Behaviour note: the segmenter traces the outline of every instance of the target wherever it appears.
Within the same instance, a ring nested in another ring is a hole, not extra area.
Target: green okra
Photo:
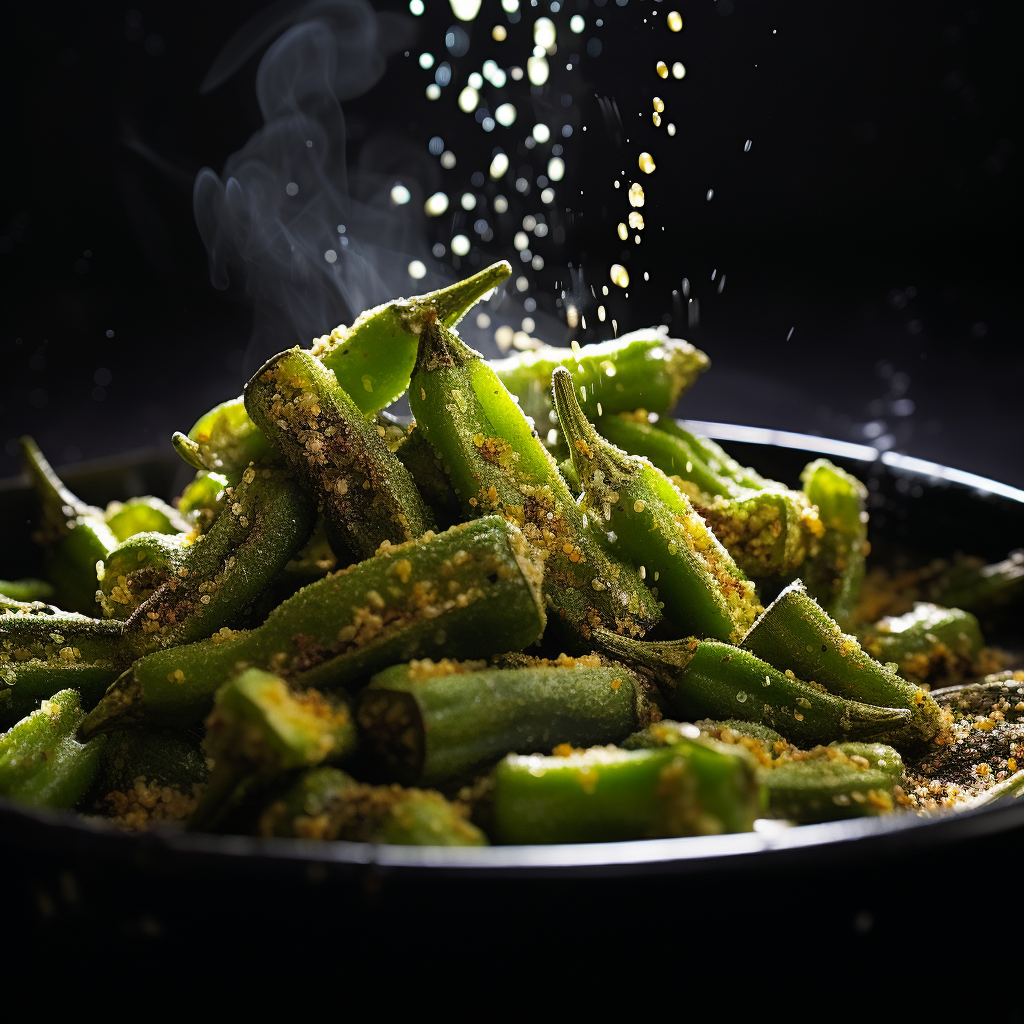
[[[801,570],[808,591],[832,617],[845,627],[851,623],[865,573],[865,559],[869,549],[867,538],[868,515],[866,509],[867,488],[858,479],[823,458],[809,463],[800,474],[805,495],[817,508],[824,533],[819,543],[817,553]]]
[[[864,649],[881,663],[896,663],[899,674],[909,681],[932,684],[941,681],[943,685],[950,685],[970,675],[984,644],[980,626],[975,616],[961,609],[941,607],[927,602],[916,602],[913,609],[901,616],[887,617],[874,624],[860,638]]]
[[[439,456],[467,517],[499,512],[522,529],[527,541],[544,556],[544,594],[575,643],[583,647],[591,629],[598,625],[640,636],[661,617],[655,601],[633,565],[607,551],[602,533],[585,517],[558,471],[555,462],[530,426],[529,421],[489,365],[438,321],[425,326],[410,394],[410,403],[418,426]]]
[[[39,497],[41,506],[41,520],[34,537],[44,550],[47,576],[55,589],[55,603],[64,609],[91,615],[96,612],[96,564],[117,545],[117,539],[106,522],[103,510],[82,501],[63,484],[31,438],[25,437],[21,439],[23,463]]]
[[[190,819],[190,828],[203,828],[217,823],[254,790],[264,788],[285,773],[347,758],[356,748],[356,728],[346,700],[335,695],[326,695],[315,689],[293,690],[276,674],[257,669],[247,669],[224,683],[215,695],[213,708],[206,720],[205,750],[214,762],[211,774],[195,812]]]
[[[190,549],[184,534],[150,533],[136,533],[120,544],[104,558],[97,568],[98,586],[98,600],[104,617],[125,620],[161,586],[174,577],[185,562]]]
[[[359,783],[342,771],[331,767],[318,767],[304,773],[268,805],[260,818],[258,829],[260,835],[400,845],[455,846],[487,846],[487,837],[466,818],[466,808],[457,802],[450,802],[437,792],[403,788],[397,785],[375,786]]]
[[[716,498],[705,504],[696,500],[693,505],[744,573],[755,578],[790,575],[801,567],[807,558],[817,553],[824,531],[816,509],[800,491],[764,489],[729,498]]]
[[[94,783],[106,737],[98,737],[82,744],[74,736],[85,714],[80,707],[80,695],[73,690],[61,690],[42,702],[41,706],[0,736],[0,796],[34,807],[62,810],[73,808]]]
[[[600,630],[594,636],[600,647],[612,656],[651,675],[665,698],[671,715],[682,720],[738,718],[768,726],[798,745],[813,745],[839,739],[884,740],[906,728],[912,712],[902,707],[881,707],[835,696],[816,683],[807,682],[776,668],[747,651],[719,641],[690,639],[656,642],[636,641]]]
[[[600,842],[717,834],[750,831],[763,806],[753,759],[743,750],[710,740],[679,737],[676,743],[659,749],[623,750],[612,747],[598,747],[564,756],[509,755],[494,768],[490,810],[495,841],[506,844]]]
[[[151,496],[135,497],[125,502],[114,501],[108,505],[104,514],[105,522],[120,543],[141,532],[172,535],[189,533],[192,527],[183,517],[180,512],[158,498]]]
[[[565,743],[580,746],[616,741],[646,724],[658,714],[645,696],[641,681],[622,665],[609,664],[592,655],[581,659],[536,660],[516,668],[486,667],[485,663],[419,662],[394,666],[375,675],[361,695],[356,717],[368,748],[384,777],[401,783],[433,786],[463,780],[511,752],[529,753]]]
[[[462,520],[461,505],[439,458],[422,431],[413,424],[404,435],[403,441],[396,449],[396,456],[409,472],[420,493],[432,510],[440,527],[447,528]]]
[[[948,716],[920,686],[901,678],[894,666],[881,664],[865,651],[854,637],[844,633],[839,625],[810,595],[800,581],[795,581],[769,606],[743,639],[744,647],[780,670],[790,670],[801,679],[813,680],[840,697],[882,707],[907,709],[911,716],[903,729],[888,736],[887,741],[898,747],[915,747],[936,739],[948,728]]]
[[[54,597],[55,591],[52,585],[47,581],[31,578],[25,578],[17,580],[0,580],[0,607],[13,607],[17,605],[30,605],[43,603]]]
[[[592,418],[643,408],[659,413],[667,413],[710,365],[707,355],[686,341],[669,338],[666,327],[637,330],[613,340],[568,348],[543,347],[491,362],[491,366],[506,388],[519,399],[520,407],[552,450],[564,448],[557,435],[558,422],[552,404],[550,383],[552,374],[559,365],[570,373]]]
[[[708,455],[697,437],[667,418],[649,417],[645,410],[600,418],[599,424],[602,436],[626,452],[646,458],[670,478],[679,478],[679,486],[691,499],[707,501],[717,496],[736,497],[750,489],[748,484],[742,484],[734,478],[742,472],[737,463],[719,449],[720,455]],[[726,466],[736,466],[735,472],[729,472]],[[704,444],[715,444],[704,438]]]
[[[603,436],[621,449],[646,458],[669,477],[691,502],[746,575],[758,578],[790,574],[810,555],[817,554],[824,531],[816,509],[804,493],[787,489],[783,484],[760,477],[752,470],[743,468],[711,440],[697,437],[679,425],[662,417],[651,423],[643,412],[604,418],[597,424]]]
[[[270,669],[296,686],[354,689],[375,672],[400,661],[442,655],[458,658],[489,656],[496,649],[521,650],[542,635],[546,621],[540,595],[541,568],[518,530],[494,515],[385,550],[373,557],[308,585],[275,608],[259,628],[233,632],[226,630],[206,640],[153,653],[139,660],[120,677],[83,725],[83,736],[140,722],[189,725],[203,719],[219,686],[243,668]]]
[[[903,762],[897,750],[883,744],[843,743],[820,747],[789,757],[783,757],[759,769],[758,777],[768,796],[769,816],[793,821],[801,824],[892,813],[896,806],[894,790],[903,780]]]
[[[125,625],[125,643],[136,657],[158,649],[190,643],[240,623],[270,583],[307,541],[315,525],[315,505],[280,467],[249,466],[211,528],[189,544],[174,574],[133,611]]]
[[[415,362],[419,333],[427,319],[435,319],[453,328],[471,307],[497,287],[512,272],[509,262],[501,261],[460,282],[423,295],[394,300],[362,313],[349,328],[340,327],[314,344],[312,351],[335,376],[342,389],[350,396],[363,413],[370,414],[384,408],[406,391]],[[190,465],[235,477],[252,461],[260,461],[270,450],[270,442],[249,417],[241,397],[220,404],[198,420],[187,436],[177,433],[172,440],[177,451]]]
[[[377,424],[367,418],[339,384],[333,374],[309,352],[294,348],[274,356],[252,377],[245,389],[246,410],[297,475],[306,491],[317,500],[330,538],[340,537],[342,548],[350,551],[358,558],[370,557],[383,542],[400,543],[416,538],[435,525],[433,515],[421,497],[407,469],[388,448]]]
[[[91,708],[130,660],[123,643],[124,625],[120,622],[94,619],[75,613],[16,612],[0,616],[0,723],[9,725],[39,707],[41,703],[60,690],[75,689],[84,707]]]
[[[679,635],[695,635],[728,641],[740,639],[762,609],[753,585],[685,497],[662,472],[645,459],[627,454],[599,436],[580,408],[571,376],[559,367],[552,376],[555,405],[583,491],[580,507],[588,517],[606,531],[609,541],[627,559],[644,567],[642,572],[650,587],[655,588],[667,621]]]

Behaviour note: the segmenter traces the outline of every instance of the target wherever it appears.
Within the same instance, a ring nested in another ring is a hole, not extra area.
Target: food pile
[[[243,396],[214,408],[172,443],[197,474],[172,506],[153,496],[89,507],[67,489],[29,438],[23,441],[26,470],[37,488],[47,579],[0,582],[0,796],[25,805],[68,810],[130,830],[165,827],[328,840],[435,845],[534,844],[702,835],[750,830],[761,817],[803,822],[936,809],[1018,792],[1024,735],[1024,674],[984,642],[975,610],[1008,605],[1024,588],[1024,559],[987,566],[965,559],[906,577],[865,575],[868,522],[865,485],[824,458],[806,466],[797,491],[741,466],[714,442],[684,430],[667,415],[710,364],[704,353],[653,328],[580,349],[538,348],[490,363],[459,339],[457,321],[511,272],[502,262],[446,289],[381,305],[312,344],[274,355],[245,386]],[[387,407],[407,392],[415,422],[390,415]]]

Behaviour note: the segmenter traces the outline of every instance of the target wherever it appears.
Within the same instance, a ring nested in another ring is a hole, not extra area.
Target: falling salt
[[[610,278],[614,284],[623,289],[629,286],[629,276],[625,267],[619,264],[612,264],[609,271]]]
[[[644,152],[640,154],[638,161],[640,170],[648,174],[652,173],[655,169],[656,165],[650,153]]]
[[[664,61],[658,61],[656,65],[656,71],[659,76],[664,79],[668,77],[669,72],[668,67]]]
[[[683,19],[678,11],[672,11],[667,15],[666,22],[667,26],[671,31],[676,33],[682,30],[683,26]]]

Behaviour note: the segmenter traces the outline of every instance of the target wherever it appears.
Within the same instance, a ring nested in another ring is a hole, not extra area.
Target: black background
[[[537,188],[520,198],[511,187],[518,160],[544,170],[521,143],[533,121],[544,116],[556,131],[568,173],[548,217],[566,232],[560,246],[552,231],[542,273],[530,273],[538,335],[562,344],[571,335],[558,304],[563,289],[580,300],[607,282],[607,265],[624,258],[633,279],[628,300],[612,286],[610,313],[622,330],[672,318],[673,332],[702,346],[715,364],[679,409],[694,419],[750,423],[870,442],[879,432],[898,450],[1023,485],[1020,453],[1020,62],[1011,57],[1019,19],[1012,4],[569,1],[561,12],[552,79],[524,110],[524,82],[517,93],[521,117],[512,129],[497,129],[512,157],[509,212],[470,261],[509,258],[522,213],[541,209]],[[205,254],[190,210],[194,175],[203,165],[219,169],[261,124],[253,88],[258,53],[226,84],[202,97],[198,87],[222,46],[257,8],[249,5],[141,2],[23,9],[7,39],[3,90],[7,184],[2,199],[2,342],[7,384],[0,396],[0,476],[17,472],[16,437],[31,432],[56,465],[151,445],[163,445],[214,402],[236,394],[259,354],[246,352],[252,313],[243,289],[210,286]],[[423,189],[467,187],[475,153],[488,152],[482,129],[454,106],[468,73],[490,55],[504,65],[525,64],[533,14],[525,0],[522,21],[510,25],[496,0],[485,0],[468,55],[459,59],[444,53],[444,30],[456,22],[445,3],[431,0],[409,57],[394,54],[382,82],[346,105],[350,160],[385,126],[421,154],[435,133],[467,157],[444,172],[433,157]],[[647,226],[642,246],[619,243],[613,227],[630,210],[611,181],[644,178]],[[415,58],[422,49],[453,63],[453,82],[436,104]],[[427,242],[467,229],[454,217],[429,222],[414,206]],[[652,96],[664,98],[677,136],[653,128]],[[450,257],[429,262],[428,286],[456,277]],[[655,60],[684,61],[683,81],[658,79]],[[680,293],[684,276],[699,304],[699,323],[689,323]],[[673,5],[684,13],[685,29],[677,35],[665,31],[664,16]],[[659,168],[649,178],[636,172],[636,152],[650,150]],[[517,326],[524,312],[510,298],[492,312]],[[588,28],[578,37],[567,32],[567,19],[579,10]],[[611,324],[599,324],[591,301],[583,341]],[[464,333],[478,345],[489,337],[467,321]],[[491,25],[508,25],[508,40],[489,39]],[[560,141],[558,119],[575,126],[574,136]],[[914,411],[893,413],[894,400],[909,399]],[[586,53],[586,40],[602,40],[598,57]]]

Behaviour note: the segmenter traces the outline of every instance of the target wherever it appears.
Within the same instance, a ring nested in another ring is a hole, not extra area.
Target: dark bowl
[[[56,937],[134,936],[139,942],[174,947],[194,936],[197,923],[235,941],[292,934],[332,938],[330,948],[352,957],[368,956],[374,940],[393,942],[397,925],[420,959],[431,956],[485,957],[484,951],[512,947],[519,935],[549,931],[582,936],[616,922],[638,928],[652,941],[662,942],[698,921],[702,942],[724,941],[783,922],[796,935],[808,928],[829,936],[830,947],[861,957],[933,919],[949,942],[975,921],[967,906],[974,891],[982,898],[995,887],[1003,910],[1018,899],[1015,866],[1005,879],[1000,873],[1024,853],[1024,799],[972,811],[861,820],[714,837],[582,845],[453,849],[334,844],[178,833],[127,835],[62,815],[34,812],[0,801],[0,833],[8,877],[20,880],[9,891],[7,918],[28,933]],[[805,463],[824,454],[869,484],[873,558],[921,560],[960,551],[996,561],[1024,539],[1024,492],[980,477],[872,448],[795,434],[720,424],[697,424],[697,429],[724,441],[731,455],[794,486]],[[142,493],[173,496],[190,476],[173,454],[144,452],[66,470],[65,479],[80,496],[98,503]],[[0,527],[13,542],[5,556],[5,574],[38,572],[29,538],[34,503],[22,480],[0,484]],[[987,639],[1017,650],[1022,633],[1004,631]],[[802,956],[825,956],[811,941]],[[762,949],[761,964],[778,956]]]

